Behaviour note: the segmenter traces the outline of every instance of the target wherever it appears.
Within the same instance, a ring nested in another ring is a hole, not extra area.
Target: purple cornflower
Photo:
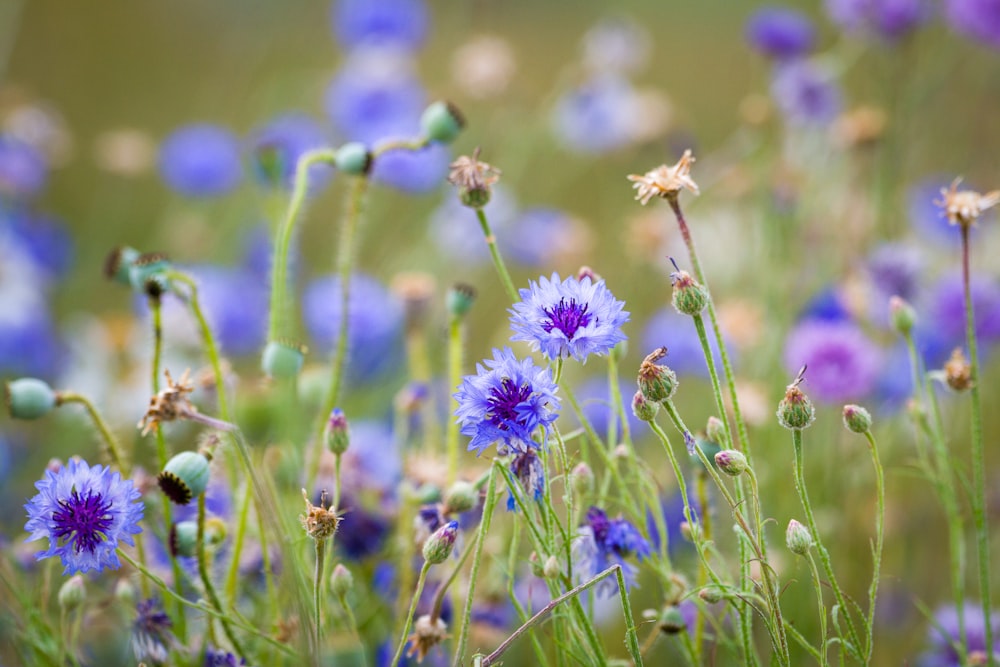
[[[957,32],[996,49],[1000,49],[1000,0],[945,0],[944,5],[945,17],[950,26]]]
[[[206,649],[204,667],[239,667],[247,664],[245,659],[240,659],[233,654],[220,649],[216,649],[210,646]]]
[[[119,542],[134,546],[132,535],[141,532],[138,522],[143,518],[144,504],[136,501],[141,497],[131,480],[122,480],[120,474],[100,465],[91,467],[82,460],[72,460],[56,472],[46,471],[44,478],[34,484],[39,492],[24,506],[29,515],[24,529],[31,533],[28,541],[49,538],[49,548],[37,554],[36,560],[59,555],[65,568],[64,574],[119,568],[121,564],[116,552]]]
[[[447,197],[442,205],[432,214],[429,229],[429,235],[448,259],[464,266],[473,266],[490,261],[490,256],[479,225],[476,212],[471,208],[463,205],[457,197]],[[501,184],[494,187],[490,200],[483,208],[499,244],[504,248],[517,215],[517,204],[511,193]]]
[[[372,174],[373,181],[408,194],[425,194],[440,188],[445,181],[452,161],[450,150],[446,145],[434,143],[418,150],[392,150],[381,155],[374,163]],[[384,140],[411,138],[419,134],[418,126],[407,124],[411,131],[390,133]]]
[[[294,182],[297,163],[302,154],[310,150],[330,146],[330,140],[322,126],[310,116],[302,113],[288,113],[276,117],[267,124],[254,132],[251,142],[254,168],[260,180],[267,185],[290,188]],[[310,192],[315,193],[322,189],[333,175],[332,166],[314,163],[309,169]]]
[[[247,270],[207,266],[190,267],[189,272],[197,280],[199,299],[221,350],[228,355],[239,356],[258,352],[265,341],[268,309],[267,290]]]
[[[363,274],[356,274],[351,277],[349,304],[347,373],[352,382],[371,381],[398,367],[401,356],[402,329],[404,316],[402,304],[376,279]],[[303,299],[303,318],[307,329],[319,352],[326,354],[333,350],[337,341],[342,314],[339,277],[318,278],[306,288]]]
[[[592,78],[564,94],[556,103],[551,120],[553,131],[565,147],[576,152],[596,154],[613,151],[626,145],[632,141],[635,119],[635,91],[631,83],[624,79],[613,75],[601,75]]]
[[[925,312],[928,324],[932,323],[935,330],[947,341],[953,345],[964,344],[966,322],[963,281],[960,273],[952,273],[942,278],[928,295],[926,305],[917,312]],[[975,330],[978,341],[990,343],[1000,340],[1000,283],[995,278],[974,274],[971,278],[970,288],[975,318]]]
[[[802,12],[787,7],[769,6],[756,10],[747,21],[745,32],[746,38],[752,47],[763,55],[779,60],[785,60],[802,56],[811,52],[815,44],[816,32],[812,21]]]
[[[162,602],[157,598],[150,598],[137,603],[137,617],[132,626],[131,645],[134,656],[139,662],[146,661],[156,664],[165,664],[169,656],[170,651],[176,640],[171,630],[172,622],[163,609]]]
[[[461,433],[471,438],[468,449],[481,451],[495,442],[502,442],[502,449],[522,452],[531,447],[539,447],[532,437],[537,428],[543,429],[542,443],[547,439],[549,426],[558,418],[559,400],[556,396],[557,387],[548,368],[538,368],[531,359],[518,360],[510,348],[494,349],[494,357],[477,365],[477,375],[465,377],[454,396],[459,404],[455,414],[462,426]]]
[[[620,327],[628,321],[629,313],[623,310],[624,302],[616,300],[602,280],[594,282],[588,276],[580,280],[572,276],[560,282],[560,276],[554,273],[550,280],[542,276],[537,283],[531,282],[528,289],[518,290],[522,300],[511,308],[511,327],[514,333],[510,340],[528,342],[534,350],[539,351],[550,360],[571,356],[583,363],[590,354],[603,355],[626,338]]]
[[[338,0],[332,7],[331,19],[334,32],[340,45],[347,48],[376,46],[412,50],[420,46],[426,36],[428,25],[427,8],[422,0],[380,0],[376,3],[369,0]]]
[[[798,60],[779,64],[774,69],[771,86],[771,93],[777,105],[787,120],[793,125],[810,126],[824,125],[832,121],[842,109],[842,92],[831,74],[815,63],[807,60]]]
[[[868,257],[866,267],[870,279],[871,291],[869,309],[873,321],[886,328],[889,324],[889,314],[888,301],[893,296],[898,296],[911,303],[917,300],[921,274],[924,268],[924,257],[920,249],[908,244],[896,243],[886,243],[875,249]]]
[[[565,258],[583,255],[590,245],[591,238],[589,232],[580,222],[564,211],[551,208],[538,207],[524,211],[516,220],[509,234],[498,240],[505,256],[522,265],[534,267],[550,266],[554,264],[566,264]]]
[[[827,12],[833,21],[846,31],[867,33],[888,41],[895,41],[906,36],[931,17],[931,8],[927,0],[826,0],[825,5]]]
[[[586,522],[581,528],[573,546],[573,560],[578,565],[577,574],[583,581],[590,578],[616,563],[622,566],[627,585],[634,585],[636,568],[625,560],[634,554],[640,562],[651,554],[651,548],[649,543],[632,523],[622,518],[610,519],[604,511],[596,507],[590,507],[587,512]],[[609,597],[617,591],[617,584],[613,578],[605,578],[597,587],[599,593]]]
[[[667,306],[653,315],[647,323],[643,335],[643,349],[652,350],[665,345],[669,351],[664,363],[680,376],[689,375],[709,377],[708,366],[692,318],[678,313],[672,306]],[[710,346],[716,368],[722,368],[721,356],[714,337],[710,337]],[[731,361],[736,364],[735,351],[727,340],[727,347]]]
[[[848,399],[861,399],[875,388],[881,368],[882,358],[881,351],[864,333],[857,325],[846,321],[832,322],[828,321],[808,320],[798,324],[787,336],[784,355],[784,365],[789,374],[793,375],[804,365],[808,366],[807,380],[810,396],[821,402],[830,403],[840,403]]]
[[[511,462],[511,471],[516,479],[520,482],[526,496],[536,501],[543,499],[545,483],[545,470],[541,459],[531,448],[517,454]],[[508,511],[514,511],[516,507],[516,501],[513,494],[509,494],[507,505]]]
[[[167,185],[180,194],[192,197],[210,197],[224,194],[235,188],[242,179],[242,168],[239,141],[230,131],[220,126],[209,124],[193,124],[179,128],[164,141],[160,151],[160,172]]]
[[[851,319],[852,314],[846,302],[846,298],[839,287],[832,285],[823,289],[812,297],[803,307],[798,317],[799,321],[811,320],[840,321]]]
[[[44,157],[32,146],[9,135],[0,134],[0,197],[16,199],[30,199],[39,193],[45,185],[48,177],[48,168]]]
[[[934,621],[929,634],[931,648],[918,657],[916,664],[920,667],[959,667],[963,664],[986,664],[985,621],[981,605],[968,602],[963,607],[966,637],[965,649],[970,658],[969,663],[963,663],[952,644],[961,643],[961,635],[959,631],[958,612],[954,606],[941,607],[934,613]],[[995,658],[1000,658],[1000,611],[994,609],[991,614],[992,632],[995,639],[992,649]],[[972,657],[984,658],[976,663]]]

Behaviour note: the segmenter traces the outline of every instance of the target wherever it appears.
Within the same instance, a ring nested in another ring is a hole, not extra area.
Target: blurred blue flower
[[[940,607],[935,613],[932,625],[929,629],[928,636],[931,647],[917,658],[916,665],[920,667],[961,667],[964,663],[954,649],[954,644],[961,644],[962,636],[960,629],[958,611],[955,606]],[[963,608],[964,625],[966,641],[964,648],[968,654],[977,653],[982,654],[983,659],[980,664],[986,664],[986,622],[981,605],[968,601]],[[991,615],[992,634],[994,638],[992,650],[995,659],[1000,659],[1000,610],[992,610]]]
[[[691,317],[677,313],[672,306],[667,306],[653,315],[647,323],[642,338],[643,350],[650,351],[662,346],[668,347],[668,354],[665,363],[680,376],[686,375],[709,376],[708,367],[694,323]],[[713,353],[713,359],[717,369],[721,374],[722,360],[715,339],[710,336],[709,343]],[[731,363],[736,364],[735,350],[727,340],[727,347]]]
[[[379,281],[365,274],[354,274],[351,279],[349,305],[347,375],[352,382],[373,381],[398,368],[401,361],[403,314],[402,304]],[[303,300],[303,317],[310,336],[319,352],[327,356],[334,349],[342,316],[339,278],[333,276],[316,279],[306,287]]]
[[[471,208],[463,205],[456,196],[447,196],[441,206],[432,214],[429,229],[429,235],[448,259],[464,266],[473,266],[490,261],[490,255],[475,211]],[[505,248],[517,211],[517,204],[510,192],[502,186],[495,186],[490,200],[483,209],[499,245]]]
[[[589,378],[575,387],[575,394],[583,413],[599,437],[606,438],[613,414],[619,414],[613,410],[610,397],[610,388],[608,378],[604,375]],[[634,379],[630,381],[620,381],[621,404],[632,432],[636,432],[642,422],[636,417],[630,407],[625,402],[635,390]],[[615,443],[621,436],[622,430],[620,422],[616,419],[616,426]]]
[[[9,135],[0,134],[0,198],[9,198],[17,200],[34,198],[44,188],[48,177],[48,167],[44,158],[34,147]]]
[[[774,67],[771,85],[771,93],[779,109],[790,124],[804,126],[820,126],[828,124],[839,114],[843,105],[842,93],[838,84],[830,73],[814,62],[807,60],[798,60],[778,64]]]
[[[371,46],[415,49],[421,45],[426,36],[429,22],[427,8],[422,0],[379,0],[375,2],[368,0],[337,0],[332,7],[331,19],[334,32],[340,45],[349,48]]]
[[[225,355],[238,356],[256,353],[262,348],[266,337],[268,310],[268,292],[255,277],[245,270],[203,265],[186,269],[197,281],[199,298],[203,310],[218,344]]]
[[[583,363],[590,354],[605,355],[618,343],[627,339],[620,328],[628,321],[629,313],[623,310],[624,302],[616,299],[602,280],[594,282],[587,276],[581,280],[571,276],[563,281],[555,272],[550,279],[541,276],[538,282],[529,282],[529,289],[519,289],[521,301],[512,305],[511,314],[512,341],[525,341],[551,361],[571,356]]]
[[[795,58],[808,54],[814,48],[816,35],[815,25],[804,13],[791,8],[779,6],[767,6],[758,9],[748,18],[745,31],[747,40],[753,48],[765,56],[780,60]]]
[[[963,279],[960,273],[950,273],[942,278],[930,289],[923,307],[917,310],[926,314],[927,322],[947,341],[954,346],[965,346],[965,315]],[[975,328],[977,339],[983,343],[994,343],[1000,340],[1000,284],[995,277],[978,274],[972,274],[970,288],[975,318]]]
[[[157,665],[164,664],[169,656],[170,651],[177,642],[172,632],[172,621],[163,608],[162,602],[157,598],[151,598],[140,601],[137,605],[137,617],[133,623],[130,643],[135,659],[141,662],[147,661]]]
[[[941,189],[950,186],[951,179],[944,176],[926,178],[912,185],[907,194],[909,222],[918,233],[932,243],[950,242],[956,249],[961,242],[960,229],[957,225],[951,225],[941,208],[933,202],[941,199]],[[979,230],[978,226],[972,226],[969,231],[974,239]],[[992,211],[987,211],[984,216],[993,216]]]
[[[65,224],[55,218],[22,210],[18,211],[0,212],[0,236],[9,233],[39,268],[43,270],[49,278],[61,277],[69,269],[73,254],[73,241]],[[4,251],[0,249],[0,260]]]
[[[995,49],[1000,49],[1000,3],[996,0],[944,0],[944,14],[949,25],[957,32]]]
[[[573,544],[573,557],[577,579],[585,581],[616,563],[621,565],[627,587],[635,585],[636,568],[624,559],[634,556],[640,561],[652,554],[650,544],[636,527],[624,518],[610,519],[602,509],[592,506],[587,511],[585,524],[581,527]],[[616,578],[607,577],[595,586],[598,594],[607,597],[615,594],[618,589]]]
[[[355,504],[353,498],[348,496],[341,499],[341,506],[350,510],[343,514],[334,543],[338,552],[352,561],[360,561],[373,556],[381,552],[390,534],[391,525],[388,519],[378,512]]]
[[[342,481],[344,492],[361,499],[365,494],[376,494],[379,499],[394,497],[403,472],[398,443],[391,429],[381,422],[366,420],[352,420],[349,424],[350,446],[343,456],[343,468]]]
[[[660,506],[667,534],[668,550],[672,555],[679,545],[688,544],[681,531],[681,524],[685,522],[683,497],[678,492],[660,500]],[[659,551],[661,547],[661,536],[652,512],[647,509],[646,525],[653,551]],[[700,511],[694,499],[690,499],[692,517],[697,523]]]
[[[924,269],[924,256],[919,248],[903,243],[884,243],[871,252],[867,258],[866,267],[870,282],[869,310],[873,322],[883,327],[888,327],[890,323],[888,301],[893,296],[898,296],[911,303],[915,303],[919,295],[921,273]]]
[[[563,257],[575,254],[589,244],[589,231],[566,212],[555,208],[536,207],[524,211],[518,216],[509,233],[498,240],[505,258],[523,265],[533,267],[546,267],[555,264]]]
[[[232,653],[220,649],[216,649],[210,645],[206,649],[205,656],[204,667],[239,667],[246,664],[245,659],[239,658]]]
[[[817,320],[834,321],[849,320],[852,316],[842,292],[835,284],[823,289],[813,296],[803,307],[798,317],[799,320]]]
[[[65,350],[49,314],[41,304],[31,306],[29,310],[6,310],[7,306],[2,292],[0,292],[0,375],[29,376],[52,380],[56,378],[61,368],[61,361]]]
[[[191,124],[178,129],[165,139],[160,150],[160,172],[167,185],[180,194],[192,197],[208,197],[222,195],[234,189],[242,179],[241,151],[239,141],[233,133],[220,126],[209,124]]]
[[[791,378],[804,365],[808,365],[805,392],[820,403],[840,403],[850,399],[859,399],[868,395],[876,386],[881,371],[882,355],[880,350],[857,325],[847,321],[837,321],[807,320],[794,327],[787,336],[783,355],[785,369]]]
[[[459,404],[455,414],[462,426],[461,433],[471,438],[468,449],[481,454],[482,450],[496,442],[502,442],[498,449],[507,449],[520,452],[539,445],[531,438],[538,427],[543,430],[543,443],[547,439],[549,426],[558,418],[559,399],[555,395],[558,388],[554,383],[550,369],[536,367],[531,359],[518,360],[509,347],[501,350],[494,349],[494,357],[477,365],[477,375],[464,377],[454,396]]]
[[[616,150],[632,142],[635,121],[635,92],[631,83],[624,79],[611,75],[602,75],[593,77],[563,94],[556,103],[551,119],[552,128],[558,140],[568,149],[579,152],[597,154]]]
[[[862,32],[891,41],[899,40],[917,28],[931,17],[931,6],[927,0],[825,0],[826,10],[833,21],[847,32]]]
[[[434,143],[416,151],[408,150],[394,150],[383,153],[375,160],[372,170],[372,179],[376,182],[409,194],[424,194],[438,189],[445,183],[451,161],[450,149],[444,144]],[[419,134],[418,128],[414,124],[413,131],[384,137],[387,141],[402,138],[411,138]]]
[[[44,478],[34,484],[39,492],[24,506],[28,514],[25,530],[31,533],[27,541],[48,539],[50,547],[36,555],[37,560],[58,555],[64,566],[64,574],[121,568],[116,551],[120,543],[135,545],[132,535],[140,533],[139,521],[143,518],[144,506],[140,499],[141,495],[130,480],[123,480],[119,473],[99,465],[91,467],[85,461],[72,459],[56,472],[47,469]]]
[[[875,395],[878,401],[878,407],[885,412],[893,412],[903,407],[913,395],[913,375],[907,345],[903,342],[899,342],[888,350],[885,354],[882,369],[875,390]]]
[[[313,149],[330,147],[331,142],[321,124],[306,114],[293,112],[278,116],[254,132],[251,141],[255,171],[260,181],[267,185],[277,185],[288,188],[293,186],[297,163],[302,154]],[[334,172],[331,165],[315,164],[309,168],[309,192],[316,193],[328,183]]]

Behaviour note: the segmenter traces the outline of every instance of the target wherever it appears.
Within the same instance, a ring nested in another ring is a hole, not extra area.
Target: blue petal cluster
[[[944,15],[950,26],[957,32],[996,49],[1000,49],[1000,3],[995,0],[945,0],[944,5]]]
[[[222,195],[235,188],[242,180],[242,167],[239,141],[228,129],[210,124],[193,124],[178,129],[165,140],[160,150],[160,170],[165,183],[180,194],[192,197],[208,197]]]
[[[581,527],[579,535],[573,546],[573,557],[579,577],[585,581],[616,563],[621,565],[627,586],[634,585],[636,568],[624,559],[634,555],[640,561],[651,555],[652,551],[650,544],[636,527],[625,518],[610,519],[604,510],[591,506],[587,512],[585,525]],[[596,587],[600,595],[608,596],[618,591],[614,579],[606,578]]]
[[[494,349],[494,358],[477,365],[477,375],[465,377],[454,396],[458,403],[455,415],[462,426],[461,433],[471,438],[469,449],[478,453],[495,442],[501,442],[505,448],[520,452],[539,445],[531,438],[536,429],[542,428],[546,439],[549,427],[558,417],[559,400],[556,395],[557,389],[549,369],[536,367],[531,359],[518,360],[510,348]]]
[[[64,574],[120,568],[120,562],[116,552],[119,542],[134,545],[132,535],[141,532],[138,522],[143,518],[144,505],[138,501],[140,494],[131,480],[122,480],[120,474],[100,465],[91,467],[84,461],[72,460],[57,472],[47,471],[45,477],[34,485],[40,492],[24,506],[29,515],[24,529],[31,533],[28,541],[49,538],[49,548],[37,554],[36,559],[59,556],[65,568]]]
[[[926,0],[825,0],[826,9],[831,18],[845,30],[851,32],[863,32],[887,41],[896,41],[906,36],[931,17],[931,4]]]
[[[325,129],[314,118],[302,113],[288,113],[276,117],[255,132],[252,138],[252,148],[254,156],[254,166],[260,181],[268,185],[290,188],[293,186],[297,163],[302,154],[310,150],[329,146],[330,142]],[[332,166],[321,164],[313,164],[309,169],[310,193],[315,194],[329,181],[333,174]]]
[[[747,21],[745,33],[747,40],[754,49],[766,56],[781,60],[793,58],[805,55],[813,49],[815,43],[816,31],[812,22],[804,13],[790,8],[780,7],[762,7],[753,13]]]
[[[994,640],[992,648],[986,645],[986,621],[980,604],[966,603],[962,610],[964,621],[964,637],[961,628],[958,609],[954,606],[941,607],[935,612],[929,637],[931,647],[915,661],[918,667],[959,667],[964,664],[962,658],[954,648],[965,639],[965,649],[968,654],[979,653],[985,658],[988,650],[993,654],[995,661],[1000,659],[1000,611],[992,609],[990,621]],[[985,660],[980,664],[986,664]]]
[[[369,0],[341,0],[333,5],[331,18],[335,34],[340,44],[346,47],[387,47],[410,50],[419,47],[425,38],[428,28],[428,12],[423,0],[380,0],[376,3]]]
[[[779,65],[774,70],[771,86],[772,96],[784,116],[791,124],[803,126],[813,126],[824,125],[832,121],[841,111],[843,104],[843,96],[842,91],[830,72],[810,60],[796,60]]]
[[[553,274],[551,280],[541,277],[538,283],[530,282],[530,288],[519,290],[522,301],[514,304],[512,309],[511,326],[515,333],[511,340],[529,342],[534,350],[539,350],[550,360],[571,356],[582,362],[591,354],[606,354],[618,343],[626,339],[620,328],[629,318],[629,313],[623,310],[624,302],[616,300],[602,281],[592,282],[588,276],[580,280],[572,276],[561,282],[558,274]]]

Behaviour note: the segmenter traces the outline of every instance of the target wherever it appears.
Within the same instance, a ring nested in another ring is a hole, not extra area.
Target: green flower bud
[[[125,285],[130,285],[130,270],[132,263],[140,257],[141,253],[136,249],[126,246],[121,246],[113,250],[106,256],[103,269],[103,273],[107,279]]]
[[[728,475],[736,477],[746,471],[748,467],[748,463],[746,457],[740,452],[736,450],[723,450],[715,454],[714,459],[716,466],[723,472]]]
[[[710,416],[707,421],[706,430],[706,436],[708,440],[719,445],[726,445],[727,443],[725,424],[718,417]]]
[[[57,597],[60,608],[66,611],[71,611],[77,608],[85,601],[86,593],[85,580],[80,574],[76,574],[65,581],[60,588]]]
[[[127,607],[133,607],[137,599],[137,593],[135,585],[127,578],[119,578],[116,582],[113,591],[114,598]]]
[[[707,586],[699,591],[698,594],[701,599],[707,603],[712,604],[719,602],[726,597],[724,590],[717,586]]]
[[[331,592],[338,598],[345,596],[352,590],[354,582],[352,573],[343,564],[338,563],[331,574],[330,585]]]
[[[425,561],[431,564],[439,564],[445,562],[450,555],[458,534],[458,521],[451,521],[442,526],[429,537],[425,542],[423,548],[423,554]]]
[[[890,321],[893,329],[900,334],[904,336],[910,335],[916,322],[916,310],[906,301],[898,296],[892,296],[889,301]]]
[[[661,347],[648,354],[640,366],[637,383],[640,390],[647,401],[654,403],[661,403],[670,399],[676,392],[678,385],[676,374],[668,367],[664,365],[659,365],[655,362],[667,355],[667,347]]]
[[[685,271],[678,270],[670,275],[673,286],[672,303],[676,311],[682,314],[693,316],[700,315],[708,305],[709,298],[708,291]]]
[[[325,432],[326,445],[331,452],[337,455],[343,454],[348,448],[350,444],[348,426],[346,418],[343,413],[339,408],[335,408],[330,415]]]
[[[345,144],[338,148],[335,154],[334,160],[336,168],[345,173],[356,175],[364,175],[369,173],[373,165],[374,158],[372,154],[365,145],[359,142],[351,142]]]
[[[269,377],[273,379],[288,379],[297,376],[301,371],[304,361],[305,350],[300,346],[282,341],[269,341],[265,347],[262,356],[262,370]]]
[[[420,121],[423,134],[431,141],[442,143],[450,143],[459,135],[465,124],[464,118],[459,110],[449,102],[437,101],[428,106],[422,114]]]
[[[658,627],[662,633],[669,635],[674,635],[684,631],[687,627],[687,623],[678,607],[673,604],[664,608],[657,621]]]
[[[169,546],[171,554],[175,556],[191,557],[197,555],[197,522],[192,520],[174,523],[171,527],[169,535]]]
[[[465,512],[474,509],[478,503],[479,497],[479,493],[473,484],[465,481],[457,481],[448,489],[445,495],[445,507],[444,512],[448,514]]]
[[[557,579],[561,574],[561,568],[558,559],[552,554],[546,561],[543,567],[543,574],[545,579]]]
[[[5,400],[10,416],[16,419],[33,420],[42,417],[55,407],[58,397],[48,384],[39,379],[31,378],[21,378],[10,382],[5,385]]]
[[[851,404],[843,406],[843,419],[845,427],[849,430],[855,433],[862,434],[868,432],[872,425],[872,418],[870,413],[863,407]]]
[[[632,402],[632,410],[635,416],[642,421],[649,422],[653,421],[660,407],[659,403],[650,401],[646,399],[641,390],[635,393]]]
[[[194,498],[204,493],[207,487],[210,475],[210,464],[208,459],[200,453],[189,451],[179,453],[170,459],[157,478],[158,484],[166,496],[175,503],[181,505],[186,505]]]
[[[145,253],[140,255],[129,264],[129,283],[134,290],[156,297],[163,293],[168,287],[168,281],[165,273],[171,269],[171,264],[165,255],[160,253]]]
[[[807,554],[809,550],[813,545],[813,539],[808,529],[796,520],[790,520],[786,530],[786,544],[789,550],[795,554],[803,556]]]
[[[462,318],[469,312],[476,298],[476,292],[474,288],[466,284],[461,283],[457,283],[448,290],[446,297],[446,307],[450,315],[454,318]]]
[[[533,551],[529,558],[529,564],[533,575],[539,578],[545,578],[544,564],[541,562],[537,553]]]
[[[785,396],[780,402],[776,413],[780,424],[789,430],[800,430],[809,427],[815,419],[815,409],[810,399],[803,393],[799,387],[804,378],[805,366],[803,366],[795,380],[786,389]]]

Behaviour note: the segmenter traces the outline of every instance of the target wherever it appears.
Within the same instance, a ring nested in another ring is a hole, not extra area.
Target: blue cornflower
[[[1000,610],[992,610],[990,619],[994,640],[993,647],[987,647],[985,638],[986,630],[986,621],[980,604],[968,602],[963,606],[964,628],[966,643],[964,648],[969,655],[969,662],[964,662],[955,650],[953,645],[961,643],[962,635],[958,611],[955,606],[943,606],[934,613],[934,624],[929,633],[931,648],[917,658],[916,664],[920,667],[958,667],[964,664],[986,664],[987,649],[992,653],[995,659],[1000,659]],[[973,654],[983,659],[977,663],[972,660]]]
[[[309,150],[330,146],[330,141],[324,128],[310,116],[300,113],[288,113],[276,117],[254,133],[252,140],[252,149],[254,157],[254,167],[260,180],[267,185],[291,188],[293,184],[297,163],[301,155]],[[333,174],[332,166],[321,164],[313,164],[309,170],[310,193],[316,193],[329,181]]]
[[[529,342],[534,350],[539,350],[550,360],[571,356],[582,362],[591,354],[605,354],[626,338],[620,327],[628,321],[629,313],[623,310],[624,302],[616,300],[602,281],[593,282],[588,276],[580,280],[572,276],[561,282],[558,274],[553,274],[551,280],[541,277],[538,283],[531,282],[529,288],[519,290],[522,301],[514,304],[512,309],[511,326],[515,333],[511,340]]]
[[[134,546],[132,535],[141,532],[138,522],[143,518],[144,505],[137,501],[141,495],[131,480],[122,480],[120,474],[100,465],[91,467],[84,461],[72,460],[56,472],[47,471],[44,478],[34,484],[40,492],[25,505],[29,519],[24,528],[32,534],[27,541],[49,538],[49,548],[35,555],[39,559],[59,555],[65,568],[64,574],[120,568],[120,562],[115,550],[121,542]]]
[[[606,74],[592,77],[577,87],[566,92],[557,102],[551,117],[552,128],[560,142],[567,148],[575,152],[597,154],[614,151],[630,143],[635,135],[636,105],[636,92],[631,83],[622,77]]]
[[[516,455],[512,461],[510,468],[512,473],[520,483],[526,496],[531,498],[537,502],[543,498],[545,482],[545,470],[542,461],[533,450],[529,449]],[[514,511],[516,507],[516,501],[512,493],[508,496],[507,507],[508,511]]]
[[[520,213],[509,233],[497,239],[505,256],[522,265],[536,267],[573,264],[570,260],[586,255],[592,244],[592,236],[584,224],[566,212],[558,209],[542,207],[535,207]],[[484,246],[480,232],[478,240],[479,244]],[[478,232],[478,225],[474,225],[473,229]]]
[[[636,567],[624,560],[634,554],[640,561],[651,555],[652,551],[649,543],[632,523],[622,518],[610,519],[602,509],[593,506],[587,510],[586,522],[580,529],[573,546],[573,558],[579,580],[587,580],[616,563],[621,565],[627,586],[634,585]],[[597,587],[598,593],[606,597],[617,592],[617,584],[613,578],[605,578]]]
[[[995,0],[945,0],[944,5],[944,14],[947,21],[952,28],[959,33],[996,49],[1000,48],[1000,3]]]
[[[964,283],[960,273],[949,273],[940,279],[927,296],[925,305],[917,311],[927,314],[927,320],[944,339],[954,345],[963,345],[965,340],[965,316]],[[973,275],[970,284],[970,288],[975,319],[975,330],[977,338],[981,343],[995,343],[1000,340],[1000,281],[991,276]]]
[[[61,277],[69,268],[73,254],[73,242],[68,229],[63,222],[49,216],[25,210],[0,212],[0,235],[10,233],[12,242],[20,246],[27,255],[44,275],[48,279]]]
[[[162,602],[157,598],[150,598],[137,603],[137,617],[132,626],[131,645],[134,656],[140,662],[146,661],[156,664],[164,664],[169,656],[170,651],[176,641],[171,629],[173,623],[163,609]]]
[[[822,403],[837,404],[847,400],[865,398],[877,385],[882,365],[882,351],[857,325],[849,321],[806,320],[789,331],[784,350],[784,365],[787,372],[792,375],[804,365],[808,366],[807,380],[810,396]]]
[[[816,31],[812,21],[803,13],[797,10],[785,7],[770,6],[758,9],[748,19],[745,31],[747,40],[754,49],[766,56],[781,60],[799,57],[807,54],[814,48]]]
[[[246,664],[245,659],[238,658],[233,654],[220,649],[216,649],[210,646],[206,649],[204,667],[238,667]]]
[[[440,188],[446,179],[452,159],[450,150],[446,145],[435,143],[417,150],[392,150],[381,155],[374,163],[372,171],[372,180],[386,186],[408,194],[425,194]],[[396,139],[408,139],[418,135],[419,131],[417,124],[406,124],[413,130],[407,131],[396,131],[384,137],[387,142]]]
[[[808,60],[796,60],[777,65],[774,70],[771,85],[771,93],[778,107],[790,124],[802,126],[819,126],[827,124],[839,114],[843,105],[842,92],[831,73],[816,63]]]
[[[225,194],[237,186],[242,178],[241,150],[238,139],[227,129],[213,124],[192,124],[177,129],[164,141],[160,151],[160,172],[167,185],[180,194],[192,197],[209,197]]]
[[[448,261],[467,267],[482,264],[490,261],[490,255],[480,227],[475,210],[462,204],[458,197],[446,197],[444,202],[432,213],[429,228],[429,235]],[[506,254],[509,250],[507,243],[515,218],[518,214],[518,205],[512,193],[501,184],[493,188],[492,196],[483,209],[490,223],[495,237]]]
[[[494,358],[477,365],[477,375],[465,377],[454,396],[460,405],[455,413],[462,426],[461,433],[472,438],[468,448],[478,453],[495,442],[502,441],[504,448],[520,452],[537,445],[531,435],[541,426],[547,439],[549,426],[558,418],[559,399],[555,396],[557,389],[549,369],[536,367],[531,359],[518,360],[510,348],[500,350],[494,348]]]
[[[31,198],[38,194],[46,184],[48,173],[48,168],[44,158],[33,146],[8,135],[0,135],[0,196],[21,199]]]
[[[919,295],[920,281],[925,264],[923,254],[920,249],[909,244],[897,243],[885,243],[876,248],[867,258],[866,267],[870,279],[871,293],[869,297],[869,310],[874,322],[884,327],[889,326],[889,314],[888,301],[893,296],[898,296],[911,303],[915,302]]]
[[[238,356],[256,353],[263,346],[266,335],[268,308],[268,297],[266,288],[247,270],[206,265],[189,268],[189,272],[197,281],[201,304],[218,344],[226,355]]]
[[[932,14],[932,8],[928,0],[825,0],[826,9],[832,20],[840,25],[847,32],[864,32],[891,42],[901,39],[924,23]]]
[[[372,46],[414,49],[420,46],[426,36],[428,24],[427,8],[422,0],[380,0],[376,3],[369,0],[340,0],[333,5],[331,17],[335,34],[340,45],[347,47]]]

